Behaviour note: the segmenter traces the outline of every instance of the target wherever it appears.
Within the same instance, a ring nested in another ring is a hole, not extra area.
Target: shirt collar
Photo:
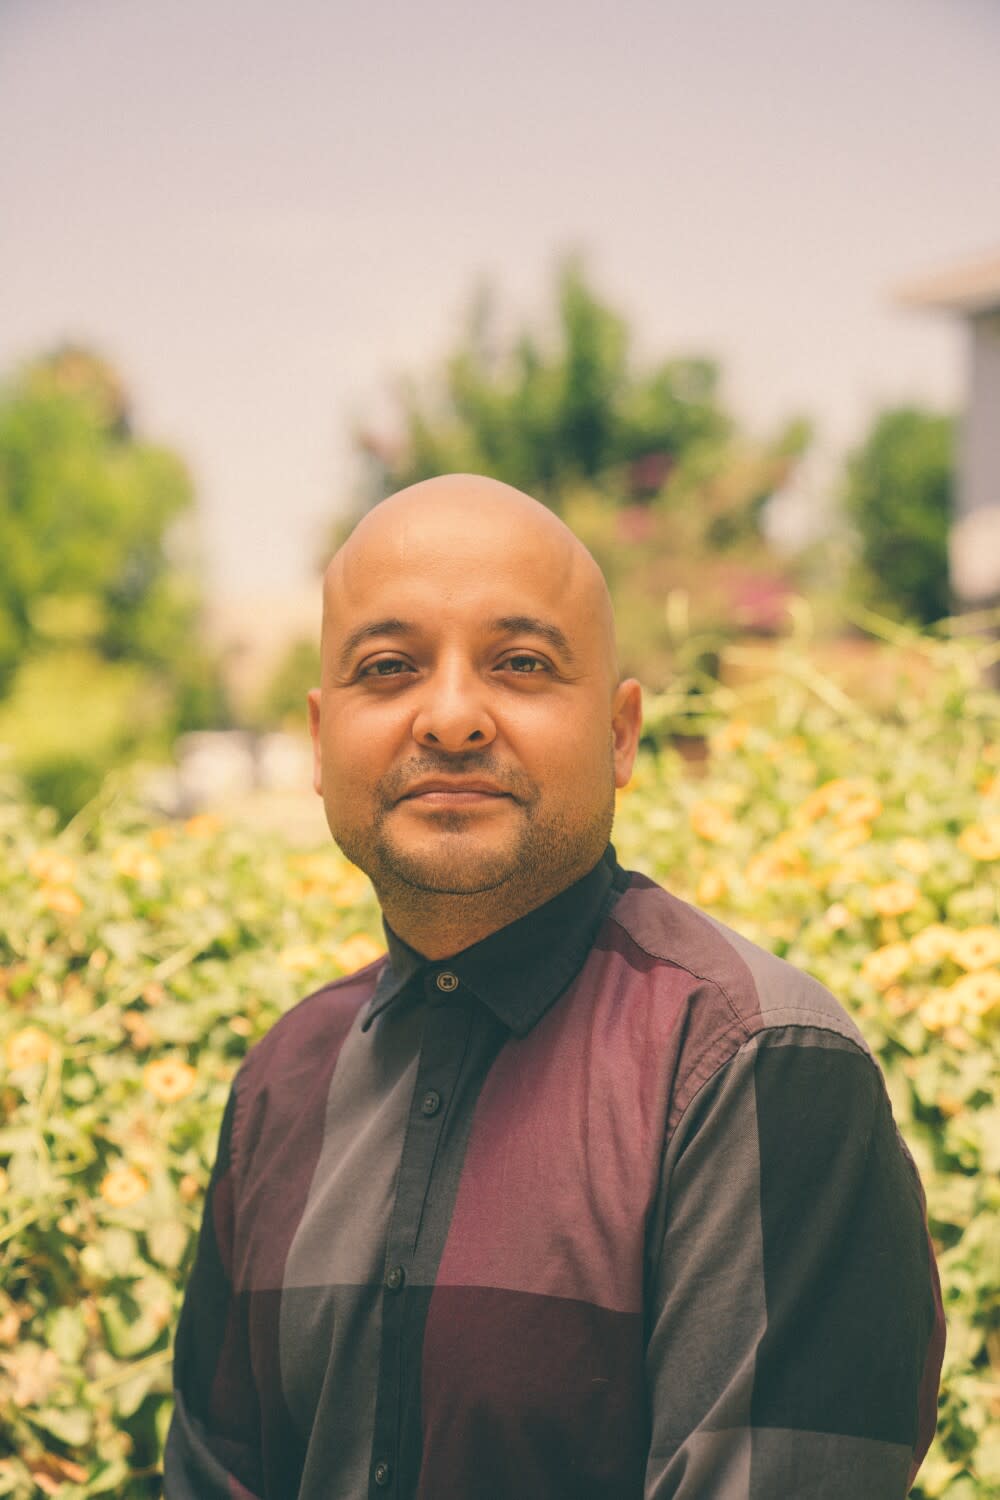
[[[525,1036],[579,972],[606,914],[629,883],[629,874],[620,867],[610,841],[602,857],[588,874],[540,906],[452,957],[430,960],[405,943],[382,917],[388,952],[361,1026],[365,1031],[411,984],[422,990],[424,981],[446,971],[457,977],[460,988],[471,990],[517,1037]]]

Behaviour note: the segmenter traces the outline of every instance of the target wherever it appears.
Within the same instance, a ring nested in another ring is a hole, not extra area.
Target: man
[[[598,565],[561,521],[529,497],[488,479],[454,474],[401,491],[368,513],[333,560],[325,578],[321,686],[309,695],[316,782],[335,843],[370,876],[382,908],[389,955],[304,999],[248,1055],[234,1080],[176,1343],[176,1408],[165,1455],[167,1500],[358,1500],[383,1496],[444,1500],[902,1500],[933,1433],[944,1326],[920,1183],[894,1125],[881,1075],[853,1022],[823,987],[635,873],[620,869],[610,842],[616,792],[631,774],[641,727],[641,686],[618,676],[612,608]]]

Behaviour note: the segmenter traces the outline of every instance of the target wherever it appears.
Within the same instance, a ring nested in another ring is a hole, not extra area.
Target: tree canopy
[[[865,438],[848,460],[844,494],[845,511],[857,535],[858,555],[855,588],[868,603],[919,624],[930,624],[949,613],[948,540],[952,506],[955,430],[953,418],[910,406],[888,409],[877,416]]]
[[[740,629],[775,629],[794,581],[794,564],[773,549],[761,524],[768,501],[788,480],[812,436],[808,421],[792,418],[776,435],[762,440],[743,433],[722,399],[719,366],[701,353],[638,361],[628,321],[593,288],[578,257],[569,257],[556,270],[553,314],[538,325],[501,335],[496,297],[489,289],[478,292],[450,353],[430,376],[396,382],[396,431],[390,435],[361,427],[354,436],[368,467],[358,511],[333,523],[322,560],[340,545],[363,511],[410,484],[447,472],[488,474],[528,492],[563,517],[598,560],[615,598],[623,667],[651,684],[670,678],[675,654],[663,604],[673,594],[689,599],[693,624],[726,636]]]
[[[731,435],[735,425],[720,400],[718,365],[704,357],[671,358],[642,369],[635,362],[628,322],[591,287],[578,256],[564,260],[556,276],[554,329],[547,333],[526,327],[505,340],[498,335],[498,302],[488,287],[474,297],[458,340],[436,380],[403,378],[397,389],[401,433],[397,441],[359,432],[358,442],[375,466],[377,498],[418,481],[444,472],[475,472],[493,476],[523,489],[558,510],[568,487],[583,482],[611,482],[626,495],[654,493],[684,454],[696,447],[717,447]]]
[[[101,770],[160,730],[166,735],[216,716],[221,706],[220,682],[196,638],[200,599],[196,570],[175,555],[178,526],[194,512],[194,486],[184,464],[174,452],[136,436],[122,381],[112,366],[88,350],[67,346],[26,365],[0,388],[0,738],[14,744],[19,767],[40,792],[65,810],[97,784]],[[99,723],[91,736],[85,731],[97,707]]]

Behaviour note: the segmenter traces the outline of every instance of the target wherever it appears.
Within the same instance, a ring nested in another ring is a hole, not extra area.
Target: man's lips
[[[443,807],[453,807],[473,802],[503,802],[511,794],[485,781],[458,781],[454,783],[447,781],[423,781],[403,796],[402,802],[425,802]]]
[[[448,791],[435,789],[408,795],[404,800],[425,804],[440,805],[458,805],[493,802],[507,800],[507,794],[469,790]]]

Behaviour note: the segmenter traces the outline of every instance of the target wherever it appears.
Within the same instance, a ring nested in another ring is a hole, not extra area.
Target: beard
[[[422,913],[441,913],[441,900],[463,919],[488,913],[504,923],[536,906],[586,874],[602,856],[611,834],[615,807],[614,761],[610,757],[604,796],[581,817],[575,810],[546,813],[537,790],[494,813],[442,808],[424,813],[397,813],[398,803],[382,803],[370,823],[358,824],[326,808],[332,837],[345,856],[368,876],[391,925],[396,926],[391,913],[417,920]],[[423,830],[403,835],[399,818],[421,819]]]

